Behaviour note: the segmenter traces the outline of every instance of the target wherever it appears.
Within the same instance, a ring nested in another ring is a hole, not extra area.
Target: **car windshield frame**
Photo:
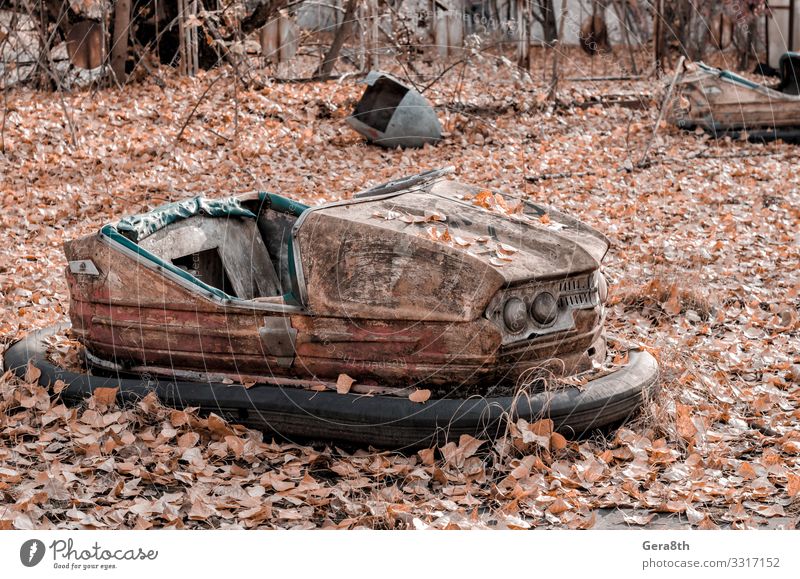
[[[150,269],[157,271],[189,290],[203,295],[207,298],[224,304],[243,305],[271,311],[280,311],[293,312],[303,311],[303,304],[293,290],[282,295],[283,303],[276,303],[238,298],[207,284],[190,273],[159,257],[142,247],[120,231],[119,224],[125,221],[130,222],[134,217],[145,218],[161,214],[173,207],[178,207],[181,211],[162,220],[165,227],[184,219],[205,214],[206,200],[198,197],[184,202],[162,205],[144,214],[125,218],[117,222],[103,226],[98,233],[101,240]],[[268,192],[258,192],[259,211],[267,208],[299,218],[312,207],[286,197]],[[215,218],[235,217],[248,218],[257,218],[256,214],[241,210],[238,197],[227,197],[211,203],[218,209],[210,215]],[[288,240],[289,266],[289,273],[293,288],[300,287],[302,276],[297,274],[294,246],[294,239],[291,235]],[[148,235],[160,229],[150,227],[148,231]],[[192,203],[192,210],[187,210],[187,202]],[[235,208],[229,212],[224,207]]]

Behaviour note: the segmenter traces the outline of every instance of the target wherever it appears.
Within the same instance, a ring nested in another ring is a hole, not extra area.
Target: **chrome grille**
[[[592,276],[581,276],[583,277],[565,279],[559,282],[559,306],[563,308],[575,308],[592,307],[597,304],[597,298],[598,288],[592,284]]]

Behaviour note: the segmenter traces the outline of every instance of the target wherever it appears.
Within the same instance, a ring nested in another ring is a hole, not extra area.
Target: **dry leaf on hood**
[[[511,255],[516,253],[519,251],[516,247],[503,243],[497,243],[496,249],[499,254]]]

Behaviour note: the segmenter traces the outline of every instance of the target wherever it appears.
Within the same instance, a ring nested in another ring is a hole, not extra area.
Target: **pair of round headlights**
[[[531,303],[529,310],[522,299],[513,297],[506,301],[503,311],[503,319],[506,326],[511,332],[516,333],[524,330],[527,326],[529,316],[539,325],[545,327],[552,324],[558,316],[558,299],[551,293],[546,291],[538,294]],[[593,276],[593,288],[598,294],[599,303],[605,303],[608,295],[608,286],[604,275],[598,269]]]
[[[558,300],[549,292],[541,292],[535,297],[530,306],[530,317],[538,324],[542,326],[547,326],[553,323],[558,315]],[[529,312],[523,300],[519,298],[513,297],[506,301],[503,312],[503,319],[505,324],[509,330],[516,333],[523,330],[527,325],[527,321]]]

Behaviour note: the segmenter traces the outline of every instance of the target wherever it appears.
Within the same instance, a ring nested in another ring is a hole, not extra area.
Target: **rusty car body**
[[[732,131],[756,131],[760,130],[783,131],[800,128],[800,53],[790,53],[783,54],[779,62],[780,83],[773,87],[754,82],[728,70],[721,70],[701,63],[688,63],[676,84],[676,90],[679,97],[671,113],[671,120],[680,127],[690,129],[699,127],[714,134],[725,134]]]
[[[301,404],[322,404],[316,394],[334,396],[322,414],[337,404],[337,379],[342,373],[356,381],[350,394],[408,401],[408,392],[429,387],[458,402],[473,395],[488,396],[497,384],[531,384],[532,376],[565,376],[588,370],[605,359],[604,305],[608,287],[599,266],[610,244],[602,234],[565,214],[524,199],[445,179],[446,171],[435,171],[375,187],[347,200],[311,207],[268,192],[217,200],[197,198],[175,203],[102,227],[98,233],[65,243],[72,332],[84,346],[88,365],[116,376],[153,376],[193,383],[169,394],[183,400],[188,390],[208,397],[204,384],[264,385],[313,395]],[[630,364],[602,382],[611,399],[591,399],[595,415],[581,425],[604,424],[639,404],[643,393],[657,380],[657,365],[649,354],[638,351]],[[417,416],[421,407],[397,408],[383,438],[373,430],[362,431],[364,441],[395,440],[399,421]],[[424,428],[452,426],[453,415],[433,417]],[[265,391],[256,386],[239,392],[250,403]],[[425,437],[415,429],[397,439],[405,444]],[[347,418],[363,427],[371,421],[368,414]],[[564,402],[567,415],[579,416],[573,399]],[[354,430],[340,426],[331,436],[347,438]],[[217,403],[234,390],[224,387],[212,398]],[[573,393],[569,396],[595,397],[601,389]],[[374,401],[349,405],[347,412],[357,412]],[[616,410],[604,416],[597,404],[615,405]],[[487,409],[472,412],[482,425]],[[520,401],[506,399],[501,414]],[[290,419],[282,428],[296,434]],[[19,354],[19,367],[32,354]]]

